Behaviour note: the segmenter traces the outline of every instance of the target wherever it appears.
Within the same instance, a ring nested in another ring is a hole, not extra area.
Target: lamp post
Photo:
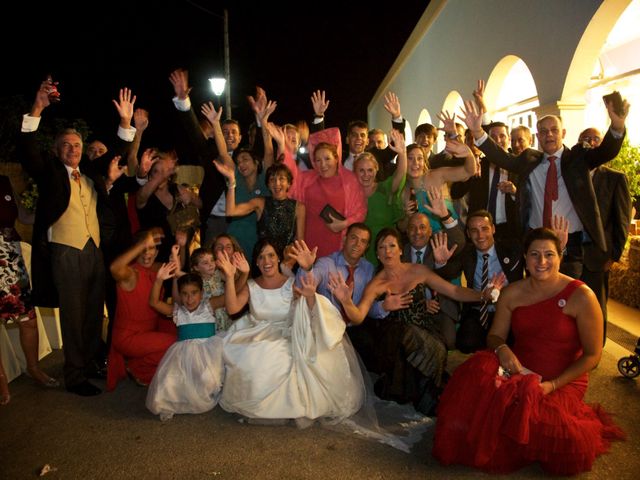
[[[210,83],[213,92],[216,96],[220,97],[223,92],[224,92],[226,83],[226,79],[221,77],[213,77],[208,79]]]

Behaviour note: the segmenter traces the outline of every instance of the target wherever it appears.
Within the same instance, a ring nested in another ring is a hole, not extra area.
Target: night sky
[[[195,105],[214,98],[207,78],[224,74],[222,12],[226,2],[173,0],[153,2],[119,1],[50,3],[40,12],[33,2],[23,2],[6,22],[13,23],[12,34],[6,28],[1,38],[5,52],[2,96],[22,94],[30,104],[40,82],[49,71],[60,84],[62,103],[48,109],[44,115],[86,119],[97,138],[109,138],[117,123],[117,115],[111,103],[121,86],[131,87],[139,99],[135,105],[150,110],[150,124],[142,144],[173,147],[172,88],[167,76],[175,67],[188,69],[193,90],[191,96]],[[276,2],[229,2],[231,76],[233,117],[240,121],[243,133],[252,120],[245,97],[253,93],[255,84],[265,88],[269,98],[279,102],[272,120],[279,124],[312,117],[310,94],[316,89],[325,89],[331,102],[327,116],[327,125],[344,128],[351,119],[366,119],[367,104],[394,61],[428,4],[427,0],[402,2],[402,12],[391,11],[388,6],[373,9],[371,2],[299,2],[299,8],[270,5]],[[78,21],[72,17],[79,12],[83,18]],[[219,15],[211,15],[196,5]]]

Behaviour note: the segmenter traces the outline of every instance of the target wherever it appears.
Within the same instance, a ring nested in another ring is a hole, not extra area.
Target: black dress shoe
[[[94,396],[98,395],[102,393],[101,389],[95,386],[86,380],[78,384],[66,387],[67,391],[78,395],[87,397],[90,396]]]
[[[106,364],[95,363],[87,369],[86,374],[87,377],[93,379],[101,379],[103,380],[107,378],[107,369]]]

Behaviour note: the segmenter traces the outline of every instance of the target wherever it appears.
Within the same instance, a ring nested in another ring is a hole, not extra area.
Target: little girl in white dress
[[[177,267],[175,263],[167,263],[158,270],[157,278],[151,293],[150,303],[153,308],[166,315],[172,315],[178,329],[178,341],[167,350],[159,365],[148,390],[146,405],[151,412],[160,416],[163,421],[170,419],[177,413],[201,413],[211,410],[217,404],[222,385],[223,375],[222,352],[222,338],[216,335],[216,320],[209,300],[204,298],[202,277],[193,273],[185,274],[178,279],[179,300],[172,306],[160,300],[160,287],[163,281],[174,276]]]

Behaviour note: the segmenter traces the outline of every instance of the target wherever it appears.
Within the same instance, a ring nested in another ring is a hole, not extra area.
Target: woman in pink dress
[[[583,400],[588,382],[588,372],[598,364],[602,350],[602,314],[594,293],[581,282],[559,273],[561,254],[560,242],[553,231],[541,228],[531,231],[525,239],[526,265],[530,276],[507,287],[502,293],[487,341],[491,350],[477,353],[455,371],[441,398],[438,414],[433,454],[443,464],[459,463],[496,473],[507,473],[537,461],[548,474],[571,475],[590,470],[595,457],[607,451],[611,440],[624,438],[623,433],[599,406],[586,405]],[[514,339],[512,347],[504,343],[511,328]]]
[[[325,129],[310,135],[308,144],[313,170],[301,171],[289,149],[284,147],[284,132],[268,123],[267,127],[272,136],[279,143],[279,152],[284,154],[284,164],[293,172],[293,184],[289,191],[289,196],[303,203],[306,209],[305,224],[305,240],[310,248],[318,246],[317,257],[324,256],[340,249],[347,227],[353,223],[364,221],[367,211],[367,202],[362,187],[353,173],[342,166],[341,159],[341,140],[339,128]]]

